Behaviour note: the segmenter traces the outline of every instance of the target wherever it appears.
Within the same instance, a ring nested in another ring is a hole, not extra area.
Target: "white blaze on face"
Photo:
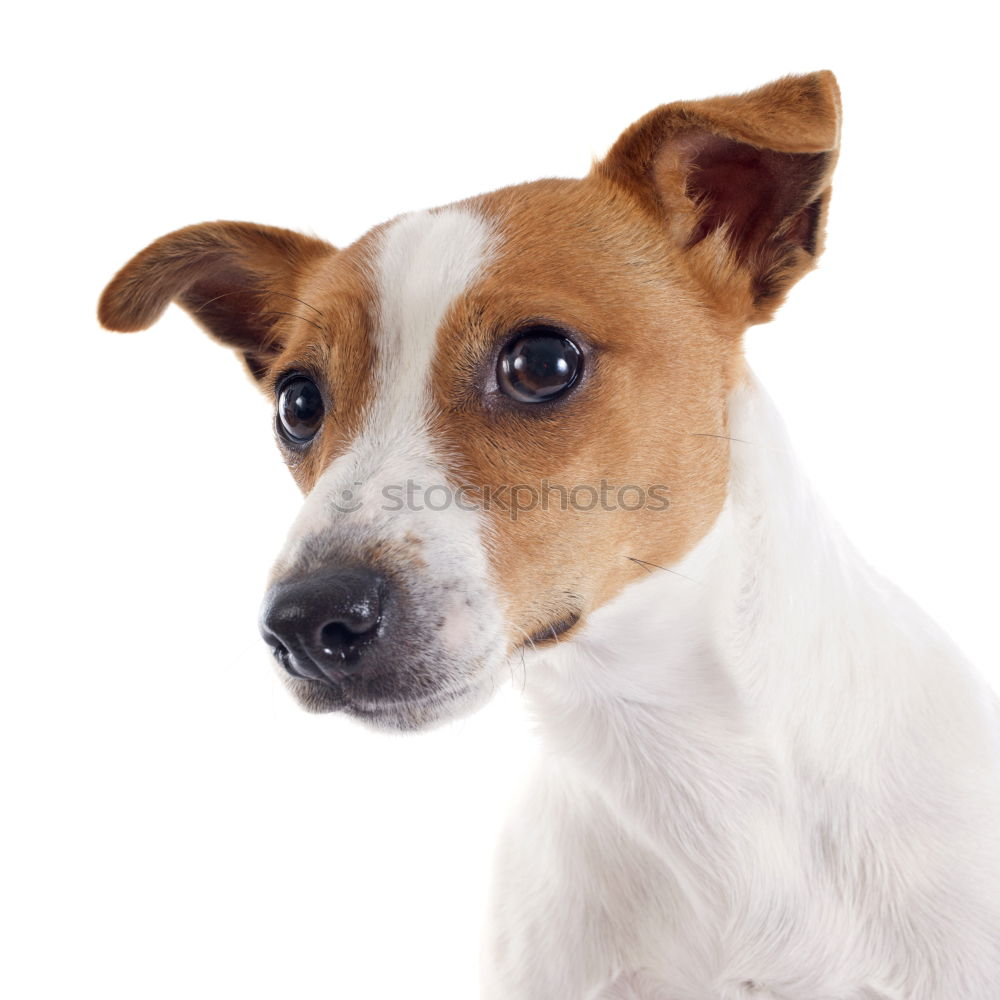
[[[373,398],[357,439],[326,469],[307,498],[276,567],[276,575],[292,574],[324,559],[363,559],[368,551],[394,545],[415,549],[421,567],[399,566],[414,604],[440,625],[434,634],[440,653],[484,661],[494,649],[505,645],[497,597],[489,581],[489,566],[482,540],[480,514],[449,503],[446,509],[431,510],[424,501],[428,490],[434,488],[430,501],[437,509],[453,488],[446,476],[446,457],[438,453],[427,429],[432,404],[431,370],[438,347],[438,331],[450,305],[484,273],[497,243],[486,220],[463,208],[449,208],[403,216],[382,232],[372,266],[378,297],[375,325],[375,365]],[[406,502],[409,486],[416,486],[416,503]]]
[[[396,221],[385,234],[375,264],[379,294],[377,398],[369,420],[369,433],[391,439],[401,434],[425,430],[431,366],[437,349],[437,332],[452,302],[481,275],[491,256],[494,242],[486,221],[466,210],[452,208],[433,213],[423,212],[405,216]]]

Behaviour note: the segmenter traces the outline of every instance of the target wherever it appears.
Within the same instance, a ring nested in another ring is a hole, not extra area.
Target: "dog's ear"
[[[664,105],[639,120],[622,135],[595,171],[634,193],[659,220],[694,274],[721,307],[745,323],[767,321],[791,285],[814,265],[822,246],[831,175],[836,161],[840,128],[840,100],[835,77],[827,70],[803,76],[789,76],[742,95]]]
[[[98,307],[98,320],[108,329],[127,333],[145,329],[157,320],[171,300],[179,304],[215,338],[240,353],[252,375],[260,380],[281,348],[281,318],[303,308],[293,292],[307,264],[336,251],[326,242],[288,230],[240,222],[215,222],[188,227],[166,235],[140,252],[120,270],[103,292]]]

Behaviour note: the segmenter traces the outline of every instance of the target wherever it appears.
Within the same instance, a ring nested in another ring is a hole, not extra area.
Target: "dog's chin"
[[[316,681],[286,677],[285,683],[301,707],[309,712],[319,714],[334,712],[342,712],[378,731],[407,732],[430,729],[474,712],[487,702],[495,686],[487,679],[458,688],[449,688],[408,696],[392,697],[357,694],[343,688]]]

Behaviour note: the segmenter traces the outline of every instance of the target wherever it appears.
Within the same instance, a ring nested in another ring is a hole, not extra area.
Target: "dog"
[[[749,325],[765,322],[820,255],[842,118],[836,78],[826,71],[784,78],[742,95],[663,105],[630,126],[583,180],[543,179],[391,220],[344,249],[288,230],[237,222],[198,224],[160,238],[127,263],[102,294],[98,318],[112,331],[144,330],[174,301],[238,356],[275,407],[276,440],[305,499],[270,578],[260,626],[287,687],[307,710],[343,712],[377,728],[418,730],[476,709],[509,674],[520,676],[546,751],[500,846],[483,957],[483,997],[496,1000],[984,1000],[1000,996],[1000,705],[953,645],[907,598],[869,569],[831,521],[800,474],[775,409],[744,363],[740,338]]]

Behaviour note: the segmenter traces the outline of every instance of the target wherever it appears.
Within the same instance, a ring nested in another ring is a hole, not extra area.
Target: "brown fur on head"
[[[444,334],[459,343],[477,329],[509,329],[536,313],[576,330],[594,346],[589,391],[569,395],[560,414],[533,421],[527,440],[519,417],[477,408],[457,411],[447,393],[448,373],[437,379],[442,414],[438,433],[463,460],[463,473],[471,482],[593,484],[605,478],[617,485],[669,486],[669,514],[651,507],[632,512],[537,510],[517,519],[496,518],[495,565],[514,615],[532,635],[544,635],[548,623],[598,607],[644,570],[634,559],[661,566],[675,564],[707,531],[723,503],[727,482],[726,399],[740,370],[739,333],[749,324],[768,320],[793,282],[814,266],[821,244],[839,131],[839,95],[831,72],[783,79],[743,96],[664,105],[633,125],[583,181],[547,181],[508,189],[475,200],[483,214],[501,223],[504,248],[490,274],[448,321]]]
[[[497,191],[426,216],[428,228],[466,216],[491,232],[482,266],[456,287],[435,326],[428,370],[393,374],[422,384],[423,402],[413,413],[452,486],[493,487],[523,485],[664,487],[669,503],[635,510],[563,510],[559,500],[511,515],[509,507],[481,512],[491,577],[502,596],[507,650],[581,620],[645,571],[636,561],[670,567],[706,534],[725,500],[728,472],[727,397],[741,373],[740,334],[748,325],[768,320],[792,283],[813,266],[820,250],[839,133],[839,97],[832,73],[783,78],[744,95],[662,105],[629,128],[583,180],[547,180]],[[390,433],[370,425],[378,399],[390,393],[386,299],[413,296],[412,314],[420,311],[424,289],[409,286],[411,274],[435,274],[436,260],[420,261],[423,244],[412,243],[413,260],[395,261],[396,286],[386,289],[384,255],[399,222],[377,229],[343,251],[296,233],[240,223],[212,223],[171,233],[141,253],[112,281],[101,302],[100,320],[112,329],[133,330],[151,324],[172,298],[244,358],[266,393],[288,370],[309,373],[329,402],[322,431],[307,449],[285,449],[302,491],[310,492],[337,463],[349,462],[359,436],[374,440],[410,431],[404,423]],[[584,353],[583,375],[568,394],[539,406],[516,404],[499,392],[495,376],[498,354],[516,331],[540,321],[564,330]],[[394,529],[371,519],[354,531],[350,515],[309,550],[374,561],[402,548],[384,544]],[[431,561],[415,529],[405,545],[408,567]],[[294,572],[298,556],[288,556],[281,572]]]

